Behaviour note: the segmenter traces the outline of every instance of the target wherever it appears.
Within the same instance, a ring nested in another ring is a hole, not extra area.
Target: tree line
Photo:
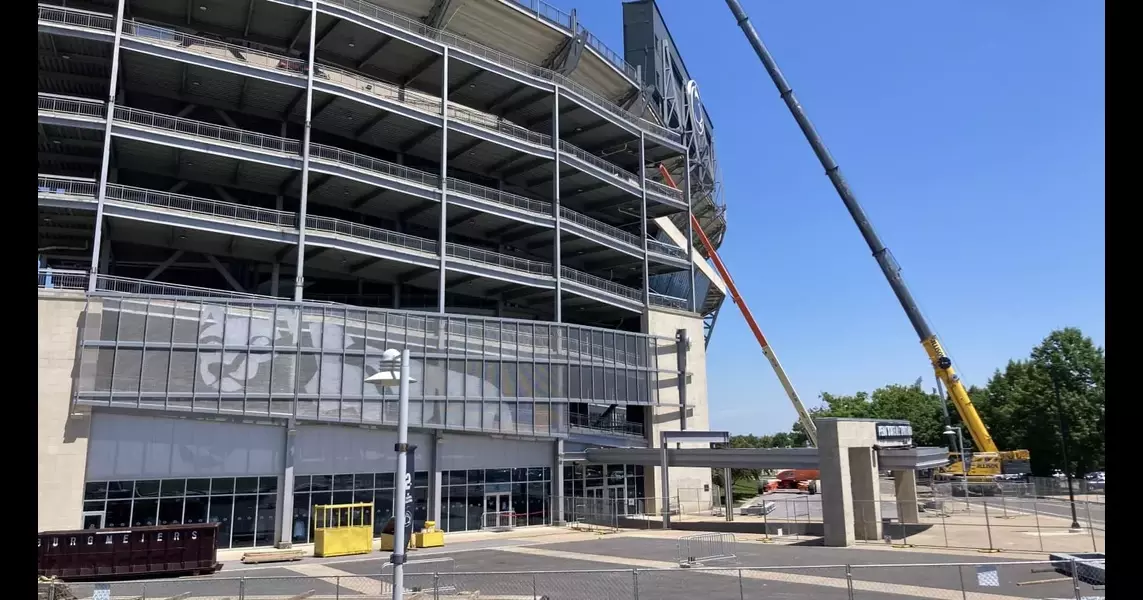
[[[1009,361],[1003,369],[997,369],[984,387],[973,386],[968,389],[969,396],[1000,450],[1026,449],[1031,452],[1033,475],[1048,475],[1056,469],[1070,470],[1076,477],[1105,467],[1105,352],[1076,328],[1064,328],[1050,333],[1025,359]],[[863,391],[850,395],[821,394],[821,406],[810,410],[812,417],[840,417],[908,420],[912,424],[915,443],[920,446],[955,446],[944,433],[948,425],[964,427],[956,408],[942,399],[935,389],[925,390],[919,377],[912,385],[892,384],[879,388],[870,393]],[[800,423],[796,422],[790,431],[769,435],[736,435],[731,438],[731,447],[803,447],[808,442]],[[759,477],[758,471],[744,470],[732,473],[734,479]],[[1064,465],[1062,440],[1063,431],[1067,432],[1069,465]],[[973,442],[964,428],[964,444],[972,451]]]

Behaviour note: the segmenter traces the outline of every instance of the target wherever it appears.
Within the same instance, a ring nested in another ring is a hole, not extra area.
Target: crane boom
[[[799,420],[812,446],[817,447],[817,433],[815,425],[777,357],[741,296],[732,278],[703,230],[698,220],[692,213],[690,216],[692,228],[697,234],[713,264],[726,285],[733,301],[738,307],[772,367],[798,415]],[[679,189],[667,169],[660,163],[658,167],[665,182],[673,188]]]
[[[738,0],[725,0],[749,42],[779,91],[781,96],[822,165],[826,173],[860,231],[927,352],[937,377],[944,383],[963,422],[968,429],[978,451],[997,453],[997,447],[975,408],[960,378],[954,371],[952,362],[922,314],[901,276],[900,267],[877,235],[855,196],[848,186],[839,168],[809,119],[777,65],[752,25]]]

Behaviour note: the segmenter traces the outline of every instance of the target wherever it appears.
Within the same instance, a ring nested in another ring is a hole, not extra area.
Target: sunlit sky
[[[1104,6],[1099,1],[1045,0],[1035,2],[785,1],[743,0],[743,5],[835,157],[968,384],[982,384],[1011,358],[1022,358],[1055,327],[1078,326],[1101,346],[1104,338]],[[803,399],[813,408],[822,392],[846,394],[924,377],[926,388],[935,385],[923,349],[857,230],[725,4],[716,0],[659,0],[661,10],[711,116],[725,186],[729,231],[720,253]],[[725,303],[707,356],[711,428],[758,434],[787,430],[797,417],[736,307]],[[621,0],[547,0],[562,9],[577,8],[580,22],[609,46],[623,53]]]

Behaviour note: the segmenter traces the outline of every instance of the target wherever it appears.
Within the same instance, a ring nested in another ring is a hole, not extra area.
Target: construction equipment
[[[738,291],[737,287],[702,228],[697,218],[691,213],[692,230],[696,233],[708,256],[726,285],[733,301],[739,308],[744,318],[760,345],[764,354],[770,363],[798,415],[799,421],[808,439],[813,446],[817,447],[817,434],[816,427],[774,352]],[[665,182],[672,188],[678,189],[677,184],[663,164],[659,164],[658,169]]]
[[[775,478],[767,481],[764,489],[766,493],[781,491],[793,491],[805,493],[812,495],[816,494],[818,490],[817,482],[820,478],[820,472],[815,469],[786,469],[778,472]]]
[[[1029,453],[1026,449],[1000,452],[976,410],[959,376],[954,372],[952,360],[945,351],[914,300],[901,275],[900,268],[887,248],[883,245],[829,152],[770,54],[763,43],[737,0],[725,0],[743,32],[777,88],[781,96],[822,165],[826,173],[861,233],[926,350],[937,377],[945,385],[959,415],[969,432],[977,450],[971,457],[967,474],[969,478],[992,478],[1002,474],[1025,473],[1029,471]],[[953,457],[955,462],[941,470],[947,476],[963,472],[957,457]]]

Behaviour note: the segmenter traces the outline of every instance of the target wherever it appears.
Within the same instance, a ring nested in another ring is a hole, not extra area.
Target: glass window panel
[[[482,425],[481,423],[482,409],[481,403],[478,401],[473,402],[468,402],[464,403],[464,410],[465,416],[464,427],[470,429],[480,429]]]
[[[541,481],[546,480],[545,474],[546,474],[545,468],[539,467],[527,468],[527,481]]]
[[[483,418],[482,429],[490,431],[498,431],[500,428],[500,402],[493,400],[483,402]]]
[[[379,473],[375,474],[375,484],[377,488],[382,488],[389,489],[394,487],[394,473]]]
[[[517,430],[523,432],[530,432],[533,430],[534,416],[534,405],[530,402],[520,402],[517,406]]]
[[[134,502],[132,509],[131,525],[134,527],[155,525],[158,511],[158,500],[146,499],[147,500],[139,499]]]
[[[209,495],[210,493],[211,480],[204,478],[187,479],[185,493],[188,496],[200,496]]]
[[[159,496],[160,486],[160,480],[141,480],[139,481],[135,481],[134,490],[134,496],[137,498],[156,498]]]
[[[512,362],[503,362],[502,367],[501,388],[503,397],[508,398],[512,398],[518,396],[517,387],[517,364]]]
[[[86,501],[82,504],[84,512],[105,511],[105,501],[101,500],[96,501]]]
[[[348,474],[339,474],[333,476],[333,491],[350,491],[353,489],[354,479],[354,475]]]
[[[446,419],[445,424],[450,428],[462,428],[464,424],[465,409],[463,402],[459,402],[449,401],[446,407]]]
[[[197,524],[206,523],[208,516],[209,498],[205,496],[194,496],[185,498],[183,523],[192,524]]]
[[[308,537],[310,514],[310,501],[309,494],[305,493],[294,493],[294,499],[292,521],[292,533],[291,537],[293,543],[306,543],[309,541]]]
[[[312,478],[311,489],[314,491],[328,491],[332,489],[332,475],[313,475]]]
[[[234,498],[231,496],[211,496],[208,516],[209,522],[219,524],[218,537],[219,540],[218,545],[222,548],[230,548],[230,535],[232,523],[233,502]]]
[[[466,471],[462,470],[445,471],[442,478],[443,480],[443,485],[449,486],[466,485],[467,482]]]
[[[275,523],[277,504],[277,495],[273,493],[268,494],[259,494],[258,501],[255,535],[255,546],[270,546],[274,544],[275,538]]]
[[[511,470],[511,480],[514,482],[526,482],[528,479],[528,468],[515,468]]]
[[[534,374],[533,365],[526,363],[522,363],[517,366],[517,386],[516,388],[518,397],[532,397],[534,389]]]
[[[465,382],[464,391],[465,397],[472,398],[480,398],[483,390],[483,363],[478,360],[467,360],[465,363]]]
[[[161,496],[166,497],[183,496],[185,491],[186,481],[185,479],[168,479],[161,481]]]
[[[125,499],[133,497],[134,482],[129,480],[127,481],[111,481],[107,483],[107,499]]]
[[[106,482],[89,482],[85,484],[84,493],[84,500],[104,500],[107,496],[108,487]]]
[[[374,504],[374,535],[379,536],[381,531],[392,515],[393,505],[393,490],[379,490],[375,493]]]
[[[255,542],[255,532],[257,505],[257,496],[252,494],[236,495],[234,499],[234,507],[232,533],[232,547],[252,547]]]
[[[467,480],[469,484],[483,484],[485,481],[485,471],[481,469],[475,470],[467,470]]]
[[[484,486],[480,485],[471,485],[467,487],[467,517],[464,530],[475,531],[482,529],[482,519],[485,505]]]
[[[107,502],[104,523],[105,528],[121,528],[131,526],[131,520],[132,500],[114,500]]]
[[[183,516],[183,506],[184,500],[181,496],[176,498],[164,498],[160,500],[159,508],[158,525],[182,524]]]
[[[419,530],[427,517],[427,488],[414,488],[413,493],[414,511],[413,509],[414,531]]]
[[[486,478],[485,483],[507,483],[511,481],[512,471],[511,469],[488,469],[484,471]],[[469,482],[472,482],[471,471],[470,472]]]
[[[258,489],[259,493],[276,493],[278,490],[278,477],[264,476],[259,478],[259,485]]]
[[[446,397],[446,392],[447,378],[445,361],[442,359],[428,359],[425,364],[425,375],[423,387],[425,397]]]
[[[352,491],[335,491],[332,495],[332,504],[347,504],[353,502],[353,495]]]
[[[527,487],[527,525],[542,525],[546,522],[547,516],[547,508],[546,503],[547,495],[544,483],[530,483]]]
[[[234,478],[215,478],[211,480],[211,495],[228,494],[232,494],[234,491],[234,487],[235,483]]]
[[[501,364],[498,362],[493,362],[489,361],[484,363],[483,388],[483,397],[497,399],[501,396],[500,387],[500,371]],[[485,421],[485,427],[489,426]]]
[[[500,426],[500,430],[506,432],[515,432],[518,424],[517,405],[515,402],[505,402],[501,404]]]
[[[375,478],[373,473],[354,474],[354,480],[353,489],[357,490],[374,489],[375,485]]]
[[[445,402],[439,401],[426,401],[423,403],[424,409],[424,423],[427,425],[433,425],[438,426],[443,425],[444,421]]]
[[[414,473],[413,484],[414,488],[426,487],[428,484],[428,471],[418,471]]]
[[[257,493],[258,489],[258,477],[240,477],[235,479],[235,494],[246,494]],[[237,522],[237,515],[234,520]]]
[[[353,503],[372,503],[374,499],[374,489],[355,489],[353,493]]]

